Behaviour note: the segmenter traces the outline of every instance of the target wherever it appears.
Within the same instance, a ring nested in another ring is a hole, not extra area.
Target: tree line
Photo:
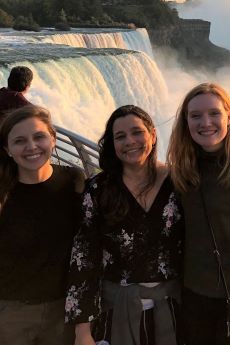
[[[178,20],[178,15],[175,10],[171,10],[165,1],[161,0],[123,0],[57,0],[0,0],[0,27],[13,27],[16,29],[31,29],[36,31],[45,26],[56,26],[63,30],[71,26],[75,27],[80,26],[115,26],[132,24],[134,26],[157,27],[174,23]]]

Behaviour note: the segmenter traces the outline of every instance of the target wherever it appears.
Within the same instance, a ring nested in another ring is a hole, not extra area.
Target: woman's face
[[[42,121],[35,117],[30,118],[20,122],[13,127],[9,133],[8,138],[8,144],[6,148],[8,153],[14,160],[18,166],[19,175],[22,175],[24,171],[25,173],[37,171],[44,167],[51,157],[52,151],[55,145],[55,139],[50,133],[48,129],[46,124]]]
[[[194,97],[188,104],[188,114],[187,118],[189,130],[191,135],[192,139],[206,151],[213,152],[219,150],[222,146],[228,130],[228,125],[230,121],[230,112],[225,110],[223,103],[220,98],[215,95],[211,93],[206,94],[201,94]]]
[[[115,152],[117,156],[121,161],[124,167],[130,167],[141,166],[145,164],[154,144],[155,144],[156,140],[156,134],[154,129],[150,132],[146,127],[143,121],[138,117],[132,114],[129,114],[124,117],[117,118],[113,125],[113,136]]]

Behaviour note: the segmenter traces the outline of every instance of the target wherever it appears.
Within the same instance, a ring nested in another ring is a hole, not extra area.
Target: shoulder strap
[[[216,238],[214,229],[213,227],[208,213],[206,204],[203,191],[201,187],[200,188],[200,194],[203,207],[205,216],[206,216],[212,239],[214,250],[213,252],[217,262],[219,268],[220,274],[222,280],[226,295],[227,303],[227,337],[230,337],[230,293],[226,278],[223,267],[222,262],[221,255]]]

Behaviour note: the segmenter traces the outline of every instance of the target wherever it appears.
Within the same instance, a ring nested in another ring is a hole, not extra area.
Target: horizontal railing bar
[[[71,146],[74,146],[72,142],[69,140],[64,139],[66,138],[62,138],[58,136],[56,137],[57,141],[60,141],[67,144]]]
[[[81,136],[66,129],[62,128],[58,126],[55,126],[55,127],[58,131],[60,133],[72,138],[77,141],[87,146],[96,151],[98,151],[98,145],[85,138]]]
[[[77,154],[73,152],[58,145],[56,145],[56,147],[57,149],[69,154],[77,158],[79,158],[81,157]]]
[[[83,151],[87,153],[91,156],[97,159],[99,158],[98,154],[96,154],[92,151],[91,151],[86,148],[82,147],[79,149],[77,149]],[[57,148],[60,150],[75,156],[75,157],[80,158],[80,156],[75,154],[74,152],[70,151],[69,150],[62,147],[58,145],[56,145],[56,149]],[[76,149],[76,148],[72,143],[71,145],[72,147]]]
[[[66,129],[62,128],[58,126],[55,126],[57,133],[57,142],[56,146],[57,152],[52,154],[53,157],[61,162],[65,163],[71,166],[78,166],[83,169],[87,177],[92,176],[100,170],[99,165],[99,154],[98,149],[98,145],[89,140],[81,136]],[[78,160],[75,163],[74,160]]]
[[[99,155],[94,153],[95,152],[90,151],[86,149],[84,149],[84,152],[88,153],[89,155],[97,159],[99,159]]]

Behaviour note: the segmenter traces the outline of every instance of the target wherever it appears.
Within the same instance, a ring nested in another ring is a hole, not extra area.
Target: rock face
[[[215,69],[223,66],[230,65],[230,51],[212,44],[209,39],[211,22],[200,20],[180,19],[176,25],[165,27],[158,29],[152,29],[148,30],[151,42],[154,46],[159,46],[161,47],[168,46],[177,50],[180,61],[184,64],[190,64],[196,66],[205,66],[206,68]]]

